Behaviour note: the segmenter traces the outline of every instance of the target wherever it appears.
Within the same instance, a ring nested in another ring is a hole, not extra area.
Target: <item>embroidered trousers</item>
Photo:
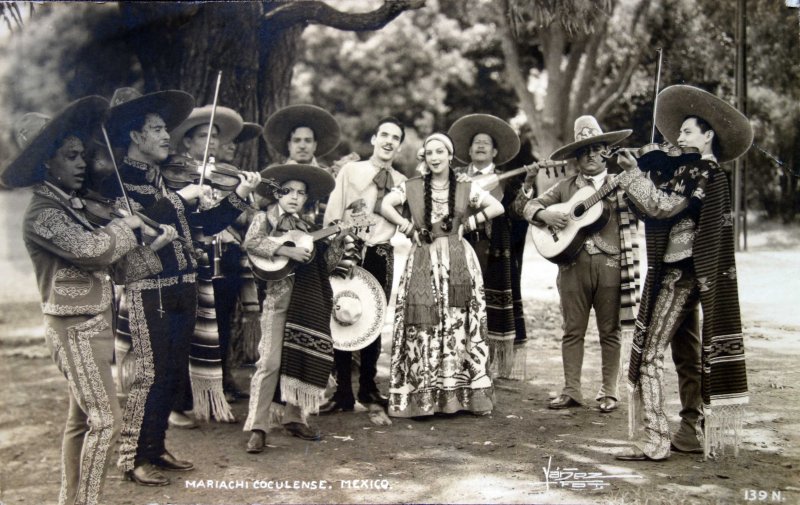
[[[132,347],[136,362],[133,382],[125,405],[118,464],[121,470],[127,471],[164,453],[169,413],[178,393],[186,390],[188,377],[182,372],[188,369],[188,357],[191,337],[195,324],[197,305],[197,287],[195,282],[180,282],[174,285],[161,288],[161,301],[164,313],[159,313],[159,290],[154,288],[126,287],[126,297],[129,307],[129,318]]]
[[[46,340],[55,363],[67,379],[69,387],[69,409],[62,444],[62,472],[59,505],[98,504],[107,464],[112,452],[112,446],[119,433],[122,415],[117,401],[111,367],[114,345],[111,323],[111,309],[97,316],[72,316],[68,317],[45,315]]]
[[[297,405],[285,404],[282,417],[277,414],[280,408],[273,404],[280,375],[284,330],[295,278],[291,276],[283,280],[267,283],[263,311],[261,317],[261,338],[258,349],[259,357],[256,363],[256,370],[251,380],[251,387],[248,414],[243,431],[259,430],[267,433],[273,424],[273,419],[281,419],[281,424],[296,422],[307,424]],[[275,414],[271,416],[271,409]]]
[[[361,266],[376,278],[381,285],[388,301],[390,297],[394,271],[394,257],[393,248],[389,243],[366,247],[360,267]],[[334,366],[336,371],[337,389],[333,399],[342,405],[350,405],[354,403],[354,399],[352,387],[352,352],[334,349]],[[381,336],[360,351],[359,394],[364,395],[379,391],[376,384],[377,364],[381,349]]]
[[[583,248],[572,263],[560,266],[557,281],[563,319],[562,355],[565,383],[562,393],[582,403],[581,382],[581,375],[584,353],[584,341],[591,309],[594,307],[601,349],[602,385],[596,396],[598,400],[606,396],[618,399],[618,377],[620,365],[620,273],[619,260],[602,253],[589,255]]]
[[[663,385],[664,353],[674,338],[688,339],[691,332],[677,332],[684,322],[696,309],[699,299],[699,291],[691,264],[687,261],[680,265],[667,267],[662,275],[661,288],[656,299],[648,331],[649,337],[642,351],[641,376],[639,386],[635,391],[634,403],[637,418],[641,419],[641,429],[635,435],[635,445],[652,459],[662,459],[670,456],[670,432],[664,408]]]

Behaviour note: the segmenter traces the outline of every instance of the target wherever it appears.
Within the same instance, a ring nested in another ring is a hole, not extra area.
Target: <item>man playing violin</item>
[[[176,237],[176,231],[169,226],[147,246],[137,245],[142,237],[135,234],[145,228],[140,217],[131,215],[115,218],[103,226],[94,225],[88,218],[83,200],[75,195],[86,182],[86,164],[84,160],[84,141],[99,122],[109,103],[101,97],[89,96],[72,103],[53,119],[33,112],[25,115],[14,125],[17,140],[22,150],[15,160],[5,167],[0,178],[9,187],[33,186],[33,195],[24,217],[23,238],[33,264],[42,298],[46,341],[56,364],[69,383],[69,410],[62,445],[61,490],[58,503],[98,505],[105,475],[107,462],[113,452],[113,445],[119,433],[122,417],[112,377],[111,364],[113,352],[112,320],[113,278],[115,282],[130,282],[158,273],[162,267],[156,252]]]
[[[172,246],[161,249],[159,253],[163,272],[125,285],[125,294],[129,308],[130,335],[136,362],[136,369],[124,412],[118,465],[128,479],[142,485],[160,486],[170,483],[161,470],[191,470],[192,462],[177,459],[164,447],[169,414],[177,393],[182,391],[190,340],[197,315],[197,261],[193,252],[180,243],[173,241]],[[242,173],[240,186],[215,206],[197,211],[197,202],[203,189],[195,183],[178,190],[166,188],[159,166],[169,155],[170,130],[182,123],[194,106],[194,99],[185,92],[173,90],[142,95],[131,87],[115,90],[107,116],[106,125],[112,143],[124,149],[127,154],[118,168],[131,204],[155,221],[173,225],[184,239],[191,240],[191,225],[200,225],[207,234],[218,233],[247,208],[245,199],[260,182],[260,174]],[[121,197],[119,188],[106,188],[107,196]]]
[[[702,158],[681,164],[658,175],[640,171],[636,159],[626,152],[618,161],[625,170],[618,180],[636,212],[642,215],[646,229],[648,270],[636,327],[628,375],[632,396],[630,404],[634,444],[627,452],[616,456],[622,460],[662,460],[668,458],[672,450],[680,452],[704,452],[705,456],[737,441],[741,431],[744,406],[748,400],[734,249],[733,225],[727,176],[719,164],[743,155],[752,143],[753,133],[747,118],[723,100],[693,86],[677,85],[663,89],[657,98],[656,126],[667,141],[679,147],[698,149]],[[664,409],[663,361],[666,345],[671,345],[679,379],[679,392],[682,406],[680,427],[672,437]],[[696,332],[680,332],[681,325],[696,313],[698,304],[703,308],[702,343]]]
[[[635,232],[636,220],[628,211],[620,191],[614,191],[602,203],[611,209],[610,218],[606,224],[589,235],[575,256],[559,264],[557,283],[563,320],[562,355],[565,384],[560,394],[548,404],[549,409],[564,409],[582,405],[581,376],[584,352],[584,342],[590,311],[594,307],[601,349],[602,381],[595,398],[601,413],[608,413],[617,409],[619,399],[618,380],[620,366],[621,320],[625,319],[627,329],[632,332],[633,313],[631,304],[622,304],[623,295],[630,291],[632,279],[626,279],[625,275],[634,264],[628,257],[635,251],[632,236]],[[518,210],[528,221],[537,226],[547,226],[559,231],[566,226],[570,218],[566,213],[547,209],[553,205],[566,202],[582,188],[590,186],[597,190],[612,180],[607,172],[605,154],[607,147],[623,140],[631,134],[631,129],[604,133],[593,116],[581,116],[574,123],[575,141],[556,150],[551,156],[552,160],[576,159],[579,173],[560,181],[537,198],[530,199],[521,190],[515,203]]]
[[[525,378],[525,343],[527,339],[520,286],[524,248],[528,223],[510,210],[524,176],[502,182],[491,191],[493,197],[502,202],[506,212],[482,224],[474,231],[464,236],[474,249],[480,262],[485,288],[491,374],[496,377],[520,379]],[[508,123],[495,116],[484,114],[470,114],[459,119],[451,126],[449,132],[454,144],[454,158],[467,165],[456,172],[473,178],[502,172],[496,167],[510,162],[520,151],[520,141],[518,135]]]

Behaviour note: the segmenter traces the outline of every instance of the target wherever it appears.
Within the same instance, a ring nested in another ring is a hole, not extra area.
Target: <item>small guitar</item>
[[[522,167],[497,174],[487,174],[478,176],[473,178],[473,182],[477,183],[483,189],[487,191],[491,191],[496,188],[501,180],[515,176],[522,173],[537,170],[553,168],[567,165],[568,161],[563,161],[543,160],[545,161],[536,162]]]
[[[588,236],[592,233],[602,228],[609,220],[611,211],[606,204],[596,205],[619,185],[616,176],[596,191],[591,185],[580,189],[566,202],[549,206],[546,210],[563,212],[567,214],[569,219],[567,225],[562,229],[557,229],[553,227],[535,225],[530,227],[532,239],[537,250],[543,257],[554,263],[563,263],[568,261],[577,254]]]
[[[265,281],[275,281],[283,279],[291,275],[295,267],[296,262],[285,256],[274,256],[271,258],[248,254],[253,272],[254,276]],[[332,225],[332,226],[321,229],[311,233],[307,233],[300,230],[292,230],[287,232],[279,237],[272,237],[282,245],[306,248],[310,250],[314,247],[314,242],[336,234],[342,229],[339,225]]]

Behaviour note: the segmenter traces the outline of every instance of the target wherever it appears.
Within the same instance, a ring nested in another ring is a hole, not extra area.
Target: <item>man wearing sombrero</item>
[[[180,382],[187,387],[178,393],[169,418],[170,426],[182,428],[195,428],[197,423],[188,415],[191,410],[198,419],[208,420],[212,418],[224,422],[234,422],[235,418],[225,397],[222,385],[222,353],[220,347],[220,334],[215,306],[215,301],[219,296],[212,281],[214,263],[222,260],[215,256],[214,242],[219,237],[205,235],[200,226],[193,229],[193,238],[196,249],[204,252],[198,258],[198,311],[186,370],[180,372],[187,378]],[[187,118],[170,132],[171,151],[180,155],[169,159],[167,163],[185,163],[193,166],[202,162],[208,144],[209,162],[213,161],[219,147],[230,142],[243,129],[243,120],[237,112],[227,107],[207,105],[194,108]],[[205,198],[204,205],[211,204],[213,198],[209,192]],[[209,125],[213,114],[215,124]]]
[[[595,397],[601,413],[608,413],[617,409],[619,398],[618,389],[622,330],[632,337],[636,288],[636,248],[634,241],[637,220],[629,211],[622,192],[618,190],[610,193],[601,203],[611,209],[609,221],[591,233],[574,256],[559,264],[557,283],[563,320],[562,355],[565,383],[560,395],[549,402],[548,409],[565,409],[582,404],[581,378],[585,336],[591,309],[594,308],[601,350],[602,383]],[[566,213],[547,208],[568,201],[581,189],[589,186],[596,190],[612,180],[607,171],[605,154],[608,147],[618,143],[630,135],[632,130],[603,132],[594,116],[585,115],[576,119],[574,125],[574,141],[554,151],[549,158],[556,160],[576,159],[579,173],[558,182],[538,198],[529,200],[521,191],[515,206],[522,207],[521,213],[534,225],[563,229],[570,218]]]
[[[177,393],[183,390],[186,377],[180,372],[186,369],[190,341],[197,315],[197,259],[181,242],[158,251],[164,269],[161,274],[125,285],[125,296],[129,310],[128,329],[121,324],[117,331],[129,330],[136,366],[124,413],[118,465],[128,479],[140,484],[156,486],[169,484],[169,480],[160,470],[191,470],[194,464],[174,457],[165,447],[167,420]],[[178,190],[166,188],[159,166],[167,158],[170,148],[170,132],[188,117],[194,106],[194,99],[185,92],[173,90],[142,95],[131,87],[115,90],[107,115],[106,126],[112,143],[127,152],[118,169],[132,204],[157,222],[173,224],[184,239],[191,240],[190,225],[201,226],[206,234],[214,234],[222,230],[247,208],[245,199],[261,180],[258,174],[242,172],[239,186],[215,206],[196,213],[197,202],[203,189],[195,183]],[[107,196],[122,197],[118,188],[106,188]]]
[[[55,362],[69,383],[69,411],[62,444],[61,490],[58,504],[99,504],[105,469],[122,422],[110,365],[113,353],[112,317],[113,279],[118,282],[131,282],[161,271],[161,265],[155,252],[176,237],[175,229],[169,228],[148,247],[138,245],[139,239],[133,232],[142,228],[142,221],[137,215],[113,219],[104,227],[92,225],[85,211],[85,202],[75,194],[85,183],[87,166],[84,160],[84,143],[101,120],[109,102],[98,96],[89,96],[72,103],[52,119],[36,112],[27,114],[14,124],[16,140],[23,151],[0,174],[3,184],[10,187],[34,186],[32,198],[24,216],[23,238],[33,263],[42,300],[46,340]]]
[[[262,178],[274,180],[283,190],[264,197],[277,200],[255,216],[247,232],[244,247],[251,257],[268,259],[287,258],[296,263],[294,273],[282,279],[267,281],[261,321],[261,338],[258,349],[259,358],[252,378],[248,416],[243,430],[252,432],[246,447],[248,453],[261,453],[265,447],[267,434],[272,426],[279,424],[295,437],[313,441],[321,439],[318,430],[309,426],[307,420],[309,414],[317,413],[322,403],[333,361],[333,345],[331,334],[332,291],[329,276],[344,254],[344,233],[340,232],[330,245],[319,240],[308,249],[280,239],[287,232],[311,232],[314,225],[302,219],[301,212],[305,203],[327,196],[334,189],[335,179],[322,168],[304,164],[282,164],[269,167],[261,172]]]
[[[503,181],[491,194],[502,202],[507,212],[487,222],[465,236],[477,253],[483,274],[487,308],[487,322],[493,375],[508,378],[522,379],[525,375],[525,359],[524,344],[527,340],[520,285],[523,254],[528,223],[518,215],[509,211],[521,184],[521,178]],[[496,116],[485,114],[470,114],[455,121],[448,133],[453,140],[455,159],[468,165],[459,172],[471,177],[499,173],[498,166],[508,163],[518,154],[520,147],[519,137],[509,124]]]
[[[752,144],[753,132],[747,118],[727,103],[711,94],[692,86],[676,85],[664,89],[658,96],[656,126],[667,141],[682,148],[697,148],[702,157],[657,177],[640,171],[634,158],[629,153],[619,157],[619,163],[626,171],[618,178],[629,199],[645,218],[648,267],[630,360],[628,379],[632,392],[629,421],[634,445],[628,452],[616,456],[623,460],[663,460],[670,456],[671,448],[680,452],[703,452],[706,457],[723,449],[727,443],[736,446],[741,434],[744,406],[748,401],[746,374],[734,249],[733,223],[727,175],[719,166],[744,154]],[[673,349],[683,347],[684,360],[696,365],[685,367],[679,381],[680,389],[700,387],[704,417],[702,433],[699,419],[683,419],[676,437],[671,437],[664,406],[663,362],[665,349],[674,338]],[[676,330],[699,303],[702,308],[702,347]]]

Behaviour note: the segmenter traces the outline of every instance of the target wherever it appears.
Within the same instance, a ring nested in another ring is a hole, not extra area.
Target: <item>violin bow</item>
[[[663,48],[659,48],[657,51],[659,56],[658,59],[657,71],[655,83],[654,100],[653,116],[650,142],[655,143],[656,120],[657,108],[657,96],[659,91],[660,83],[660,78],[662,66],[663,54]]]
[[[202,186],[204,182],[205,178],[206,164],[208,160],[210,144],[218,99],[222,75],[222,71],[219,71],[217,77],[213,102],[209,125],[201,168],[201,175],[199,185]]]
[[[133,209],[127,192],[124,185],[115,157],[105,125],[101,124],[101,129],[108,152],[111,160],[115,175],[119,185],[129,215],[134,215]],[[141,245],[144,245],[143,240]]]

